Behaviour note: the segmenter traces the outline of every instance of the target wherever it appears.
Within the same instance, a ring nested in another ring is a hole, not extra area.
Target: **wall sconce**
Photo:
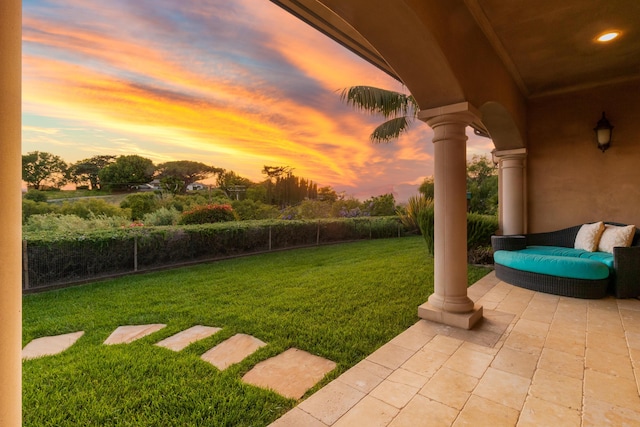
[[[598,147],[603,153],[610,147],[611,140],[613,127],[606,118],[603,111],[602,118],[597,122],[597,126],[593,129],[596,135],[596,139]]]

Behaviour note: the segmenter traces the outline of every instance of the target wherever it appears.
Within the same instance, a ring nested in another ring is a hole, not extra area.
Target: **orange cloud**
[[[402,85],[269,2],[249,0],[230,2],[210,0],[162,1],[159,8],[144,0],[129,3],[114,0],[107,6],[94,0],[44,0],[40,7],[26,6],[24,15],[23,144],[27,149],[60,150],[64,160],[73,161],[97,154],[140,154],[157,162],[190,159],[229,169],[256,181],[265,178],[259,173],[264,165],[287,165],[295,168],[295,173],[324,185],[366,191],[385,191],[395,188],[408,188],[432,173],[431,129],[417,122],[409,133],[390,145],[372,145],[367,138],[379,120],[350,109],[340,102],[337,89],[362,83],[402,91]],[[473,140],[470,145],[472,153],[485,151],[485,142]]]
[[[331,118],[320,112],[284,99],[271,99],[266,105],[286,117],[293,117],[285,125],[263,111],[250,112],[197,98],[179,97],[170,92],[156,91],[152,88],[132,85],[91,71],[79,66],[41,58],[25,58],[25,69],[30,76],[24,83],[24,98],[27,105],[39,106],[58,118],[84,122],[154,140],[158,144],[181,146],[199,150],[215,158],[227,159],[231,165],[236,158],[252,164],[253,176],[266,164],[288,164],[322,181],[352,183],[356,177],[344,164],[364,162],[354,148],[361,144],[367,152],[369,147],[351,136],[341,134]],[[34,79],[30,70],[46,70],[46,76],[40,71],[39,79]],[[299,163],[291,161],[292,157],[300,159]]]

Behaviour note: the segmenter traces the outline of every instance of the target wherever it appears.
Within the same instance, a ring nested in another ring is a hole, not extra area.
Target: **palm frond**
[[[404,115],[415,116],[419,108],[414,98],[410,95],[369,86],[355,86],[343,89],[341,93],[341,100],[352,106],[358,110],[381,114],[386,118]]]
[[[376,127],[370,136],[370,140],[375,143],[387,143],[398,138],[400,134],[408,130],[410,123],[406,116],[401,116],[389,120]]]

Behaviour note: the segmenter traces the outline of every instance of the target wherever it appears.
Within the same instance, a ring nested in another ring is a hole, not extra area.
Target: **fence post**
[[[318,221],[317,224],[317,240],[316,245],[319,245],[320,239],[320,221]]]
[[[370,217],[369,219],[369,240],[373,239],[372,238],[372,221]]]
[[[28,259],[28,244],[26,239],[23,239],[22,243],[23,273],[23,289],[29,289],[29,282]]]
[[[138,237],[136,234],[134,237],[134,272],[137,272],[138,270],[138,243]]]
[[[270,224],[269,226],[269,251],[273,250],[272,249],[272,228]]]

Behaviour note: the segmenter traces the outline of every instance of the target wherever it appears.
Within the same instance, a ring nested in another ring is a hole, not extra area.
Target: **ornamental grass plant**
[[[272,422],[298,403],[270,391],[245,384],[241,376],[259,362],[294,347],[337,362],[337,368],[305,395],[313,393],[417,321],[417,308],[433,292],[433,259],[428,255],[422,237],[370,240],[347,244],[315,247],[228,260],[167,271],[125,277],[72,288],[25,296],[23,300],[23,345],[38,337],[85,331],[79,341],[63,353],[23,362],[23,426],[264,426]],[[250,334],[269,344],[246,359],[222,371],[200,359],[200,355],[236,333]],[[222,331],[177,353],[152,344],[195,325],[222,327]],[[164,329],[130,344],[108,346],[101,344],[119,325],[166,324]],[[490,270],[470,266],[469,284],[474,283]]]

